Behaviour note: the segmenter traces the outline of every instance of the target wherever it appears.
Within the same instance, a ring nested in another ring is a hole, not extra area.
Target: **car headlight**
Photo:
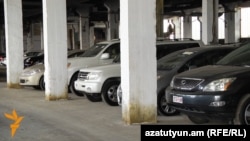
[[[221,79],[215,80],[211,82],[204,87],[203,91],[209,92],[218,91],[226,91],[236,78],[223,78]]]
[[[40,69],[34,69],[26,71],[23,72],[23,76],[29,76],[42,72],[42,70]]]
[[[101,75],[101,72],[91,72],[87,75],[87,79],[90,80],[94,80],[98,79]]]

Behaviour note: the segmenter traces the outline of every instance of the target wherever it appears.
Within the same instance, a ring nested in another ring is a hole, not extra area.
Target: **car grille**
[[[175,78],[173,81],[173,85],[174,89],[182,90],[191,91],[197,87],[198,85],[204,81],[203,79],[189,78]]]
[[[79,72],[78,77],[79,80],[83,80],[83,81],[87,79],[87,74],[88,76],[89,72]]]

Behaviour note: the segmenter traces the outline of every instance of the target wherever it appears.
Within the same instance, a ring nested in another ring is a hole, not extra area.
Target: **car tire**
[[[111,106],[118,106],[119,104],[118,105],[117,94],[117,90],[120,83],[120,81],[108,81],[106,82],[105,82],[103,86],[101,95],[103,100],[104,100],[104,102]]]
[[[39,86],[41,90],[45,90],[45,87],[44,76],[42,76],[39,81]]]
[[[70,87],[69,85],[70,92],[80,97],[83,97],[84,95],[85,94],[81,92],[76,90],[74,86],[74,82],[77,80],[78,76],[78,72],[76,73],[72,76],[72,78],[70,82]]]
[[[250,94],[249,94],[243,98],[240,102],[237,109],[236,116],[236,123],[240,124],[241,125],[250,125]]]
[[[162,92],[157,96],[157,104],[158,110],[158,114],[165,116],[171,116],[175,115],[179,113],[179,111],[174,108],[173,108],[169,106],[168,105],[166,99],[165,94],[166,93]]]
[[[209,122],[209,120],[207,119],[202,118],[198,117],[192,116],[189,115],[188,117],[190,121],[191,121],[196,124],[204,124]]]
[[[101,95],[99,94],[86,94],[87,99],[92,102],[98,102],[102,101]]]

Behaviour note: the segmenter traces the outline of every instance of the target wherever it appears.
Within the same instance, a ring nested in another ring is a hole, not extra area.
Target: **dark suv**
[[[166,103],[165,94],[165,90],[169,85],[173,76],[179,73],[203,66],[208,65],[212,65],[229,53],[238,47],[233,45],[227,46],[218,45],[203,47],[190,48],[186,49],[177,51],[166,56],[157,61],[157,103],[159,111],[160,114],[168,116],[178,113],[174,108],[170,108]]]
[[[216,120],[225,121],[232,124],[250,124],[250,82],[249,84],[250,76],[250,44],[248,43],[230,53],[214,65],[206,66],[186,71],[177,75],[172,79],[170,87],[166,88],[165,94],[168,105],[178,110],[187,115],[190,120],[195,123],[199,124],[208,122],[211,120]]]

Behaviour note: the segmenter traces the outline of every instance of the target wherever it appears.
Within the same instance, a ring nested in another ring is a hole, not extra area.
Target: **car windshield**
[[[216,63],[216,65],[225,65],[246,66],[250,66],[250,43],[246,44],[232,52],[227,55]]]
[[[98,53],[99,55],[99,53],[103,48],[107,46],[107,44],[95,44],[95,45],[91,47],[86,50],[85,51],[82,55],[78,56],[81,57],[93,57],[97,55]]]
[[[187,57],[195,53],[196,52],[190,51],[178,51],[176,52],[175,52],[165,56],[165,57],[162,58],[157,61],[157,70],[171,70],[173,69]]]

